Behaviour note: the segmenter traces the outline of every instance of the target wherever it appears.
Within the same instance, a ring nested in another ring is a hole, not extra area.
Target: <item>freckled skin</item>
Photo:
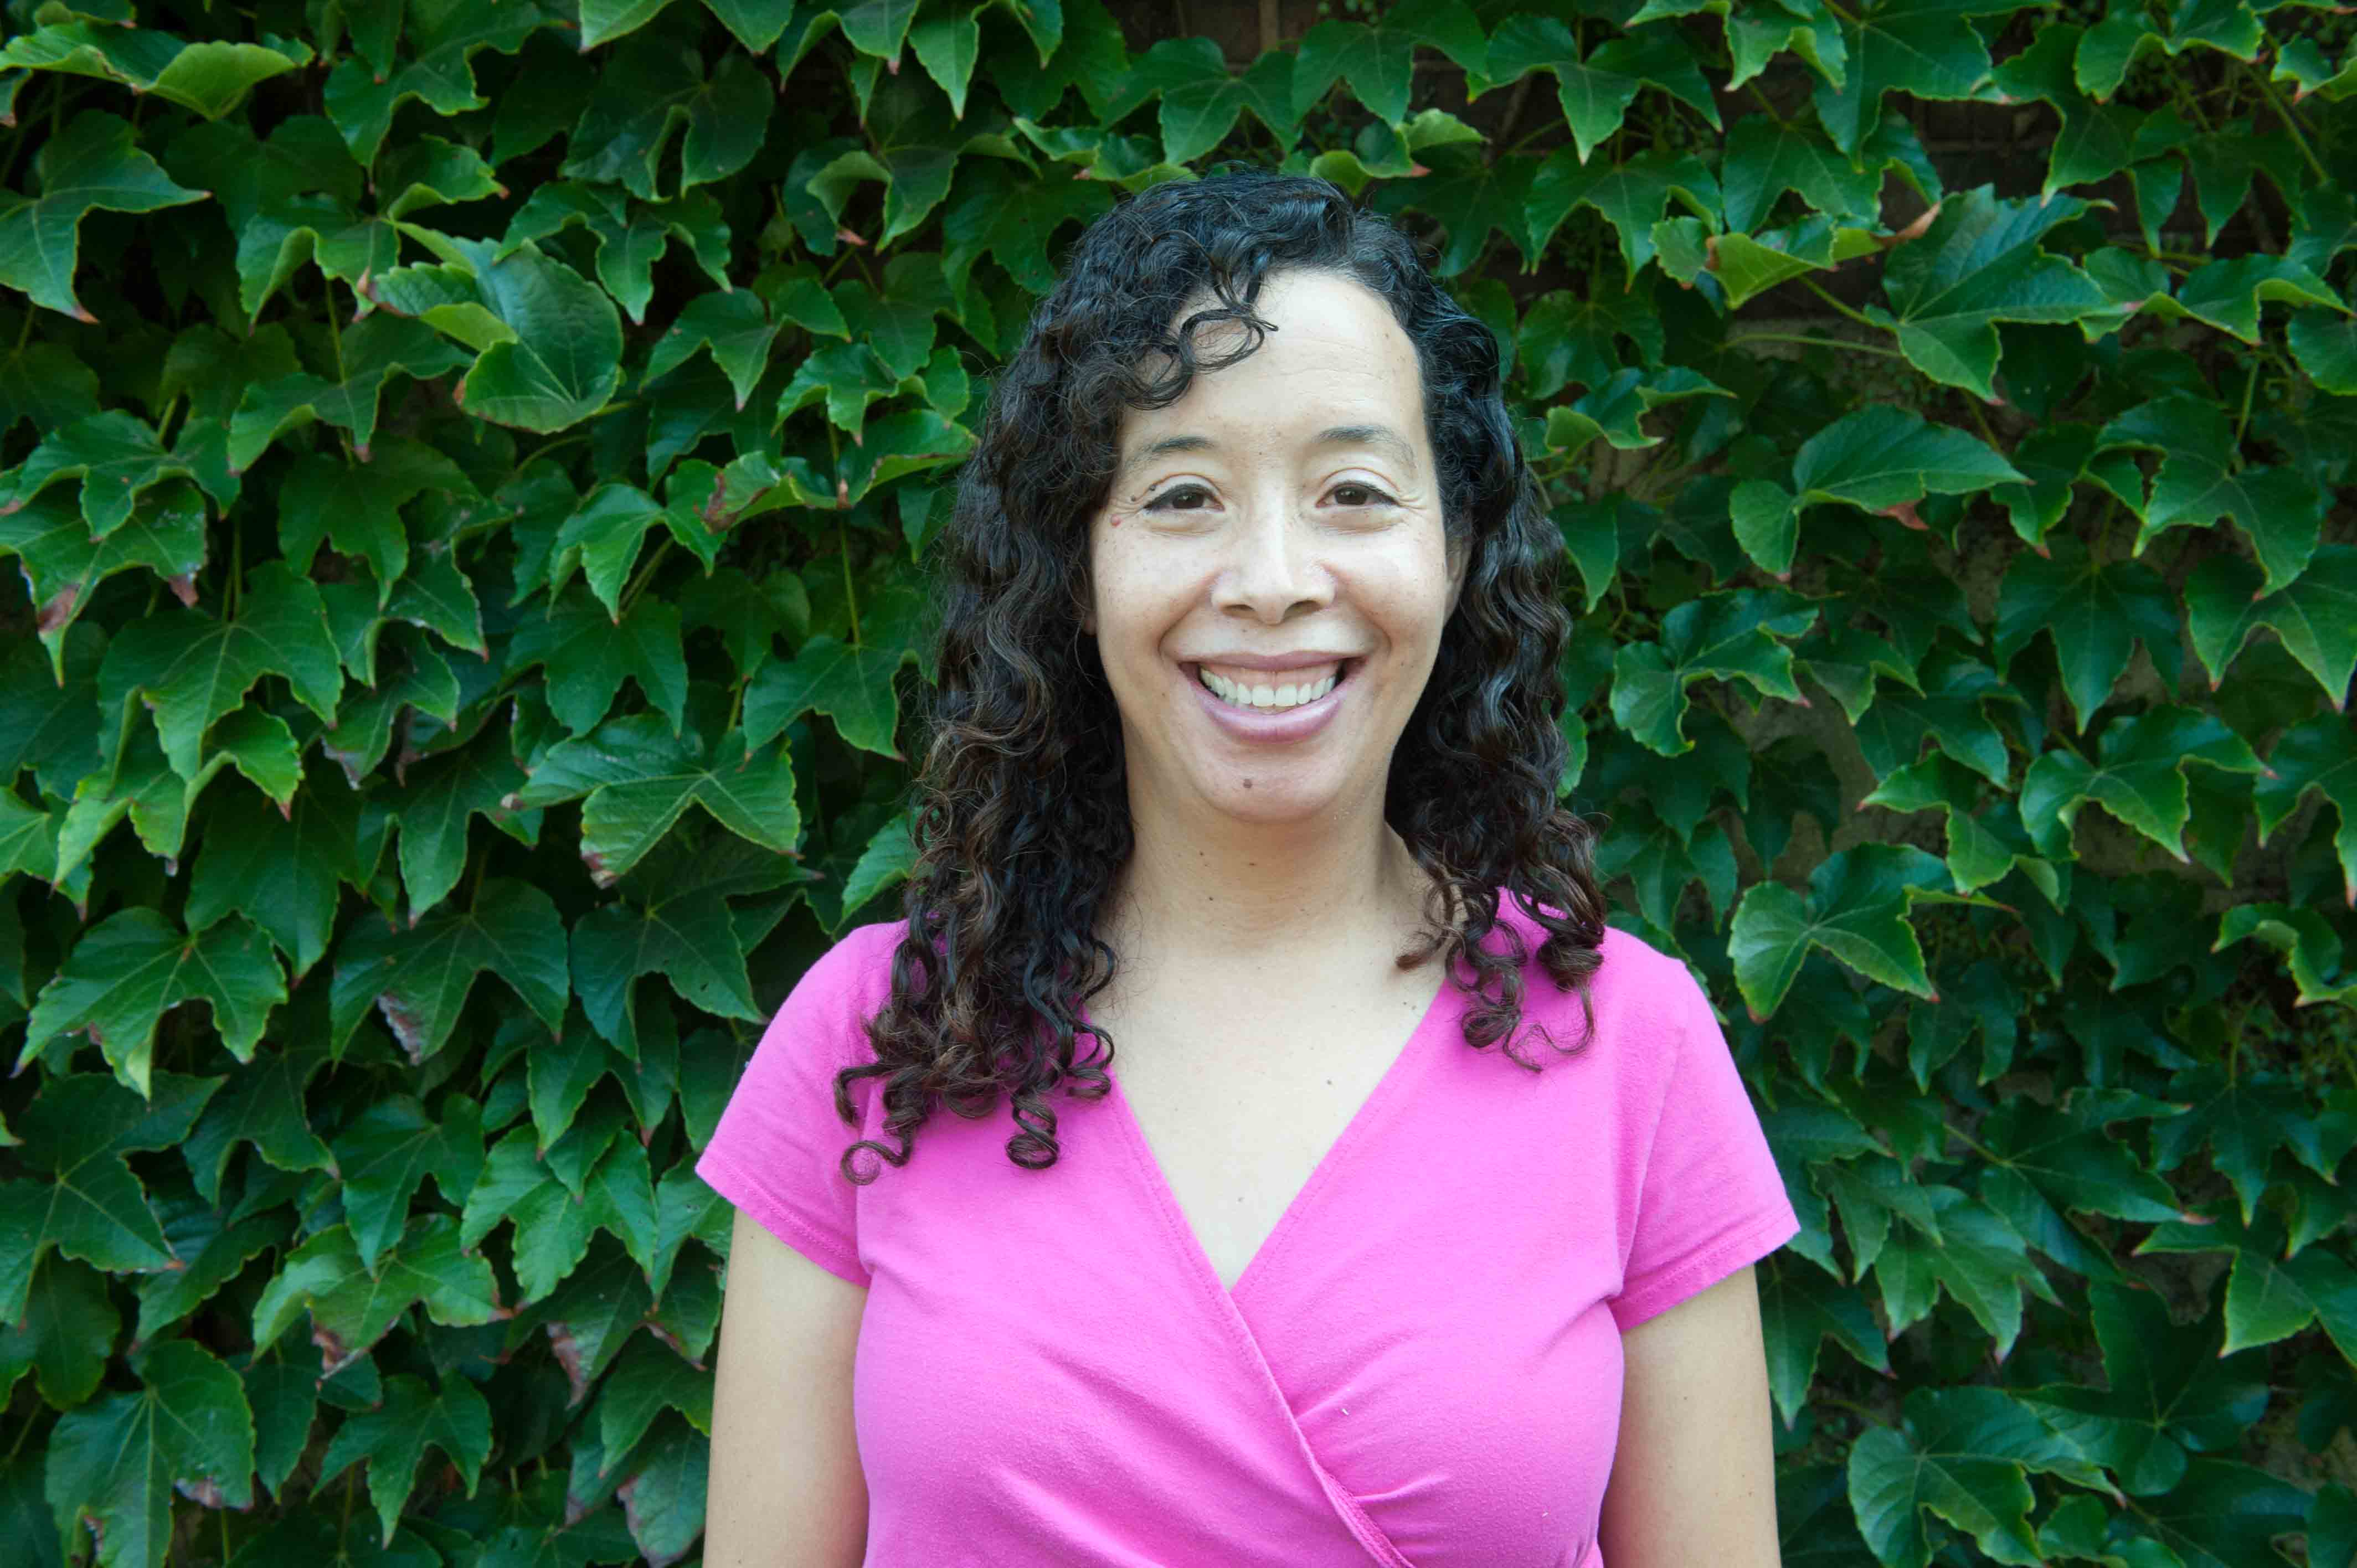
[[[1165,409],[1125,413],[1120,438],[1121,471],[1090,532],[1091,608],[1082,628],[1095,638],[1123,725],[1133,822],[1178,843],[1227,838],[1238,830],[1380,820],[1391,757],[1426,682],[1462,580],[1463,563],[1449,557],[1414,348],[1380,297],[1352,280],[1322,273],[1287,272],[1266,281],[1255,310],[1277,328],[1239,363],[1196,376],[1185,396]],[[1307,741],[1264,750],[1228,736],[1201,710],[1186,661],[1225,654],[1325,651],[1357,660],[1333,722]],[[1233,328],[1198,334],[1206,356],[1232,346]],[[1175,440],[1187,445],[1148,455],[1146,448]]]

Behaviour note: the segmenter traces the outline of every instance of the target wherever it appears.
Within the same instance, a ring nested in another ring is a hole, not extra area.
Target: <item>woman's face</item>
[[[1291,271],[1267,278],[1255,310],[1277,328],[1240,363],[1196,376],[1183,398],[1164,409],[1125,413],[1119,470],[1090,532],[1091,631],[1121,714],[1132,798],[1192,816],[1207,810],[1257,822],[1300,821],[1340,808],[1380,808],[1392,754],[1427,682],[1463,572],[1447,560],[1440,499],[1414,348],[1381,298],[1355,281],[1321,272]],[[1205,357],[1232,347],[1242,330],[1228,323],[1196,335]]]

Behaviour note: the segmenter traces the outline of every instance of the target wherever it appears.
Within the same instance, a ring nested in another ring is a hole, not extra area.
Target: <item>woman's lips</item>
[[[1334,718],[1345,695],[1355,686],[1355,674],[1364,660],[1345,660],[1334,687],[1318,700],[1290,708],[1263,712],[1246,710],[1225,702],[1202,684],[1196,665],[1182,666],[1189,685],[1212,722],[1227,735],[1241,741],[1262,744],[1288,744],[1307,739],[1319,733]]]

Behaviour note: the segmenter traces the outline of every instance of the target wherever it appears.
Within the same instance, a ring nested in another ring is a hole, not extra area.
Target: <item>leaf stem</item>
[[[842,518],[838,513],[837,525],[839,548],[853,645],[864,648],[864,641],[860,629],[857,602],[852,576],[847,534]]]
[[[2009,1164],[2003,1157],[1988,1149],[1962,1130],[1951,1124],[1943,1124],[1943,1130],[1993,1165],[2004,1166]]]
[[[1856,351],[1890,359],[1904,359],[1899,351],[1876,345],[1831,338],[1767,332],[1746,332],[1732,335],[1725,340],[1730,346],[1746,342],[1781,342]]]
[[[671,548],[673,542],[668,536],[659,540],[655,551],[640,569],[634,580],[626,590],[618,607],[617,622],[628,615],[636,599],[651,581]]]
[[[1789,124],[1777,111],[1772,103],[1767,97],[1756,78],[1746,85],[1752,96],[1757,100],[1770,121],[1781,129],[1789,129]]]
[[[2304,159],[2321,183],[2328,187],[2334,183],[2333,177],[2318,157],[2287,105],[2283,102],[2266,75],[2252,66],[2247,72],[2264,100],[2283,124]]]
[[[2259,359],[2255,355],[2248,373],[2234,433],[2233,471],[2240,472],[2244,459],[2241,448],[2251,414],[2255,387],[2261,367]]]
[[[1823,301],[1845,317],[1857,324],[1879,331],[1885,329],[1860,312],[1834,295],[1813,279],[1804,275],[1799,280]]]

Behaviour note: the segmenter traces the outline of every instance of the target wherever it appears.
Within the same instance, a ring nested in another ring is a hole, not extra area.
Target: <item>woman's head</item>
[[[1103,1093],[1103,1069],[1074,1058],[1078,1006],[1109,981],[1115,958],[1097,923],[1132,845],[1128,788],[1133,738],[1171,785],[1221,809],[1245,810],[1227,774],[1183,757],[1189,742],[1212,733],[1186,666],[1208,655],[1330,651],[1369,659],[1362,712],[1336,706],[1334,746],[1301,756],[1260,812],[1313,810],[1351,788],[1379,792],[1384,817],[1436,887],[1429,943],[1400,962],[1459,957],[1488,1000],[1467,1014],[1468,1042],[1488,1046],[1519,1021],[1523,952],[1484,950],[1505,889],[1551,932],[1538,955],[1557,984],[1571,988],[1593,970],[1604,908],[1590,869],[1590,830],[1556,803],[1566,757],[1558,666],[1569,628],[1557,591],[1562,544],[1518,447],[1492,334],[1440,287],[1408,237],[1321,179],[1251,171],[1158,186],[1118,206],[1081,234],[995,385],[939,558],[941,642],[914,822],[917,847],[891,1001],[871,1027],[887,1088],[894,1130],[912,1132],[936,1093],[959,1109],[1008,1089],[1022,1132],[1008,1146],[1017,1164],[1052,1164],[1054,1115],[1044,1096],[1065,1078]],[[1220,529],[1174,516],[1208,501],[1229,509]]]

